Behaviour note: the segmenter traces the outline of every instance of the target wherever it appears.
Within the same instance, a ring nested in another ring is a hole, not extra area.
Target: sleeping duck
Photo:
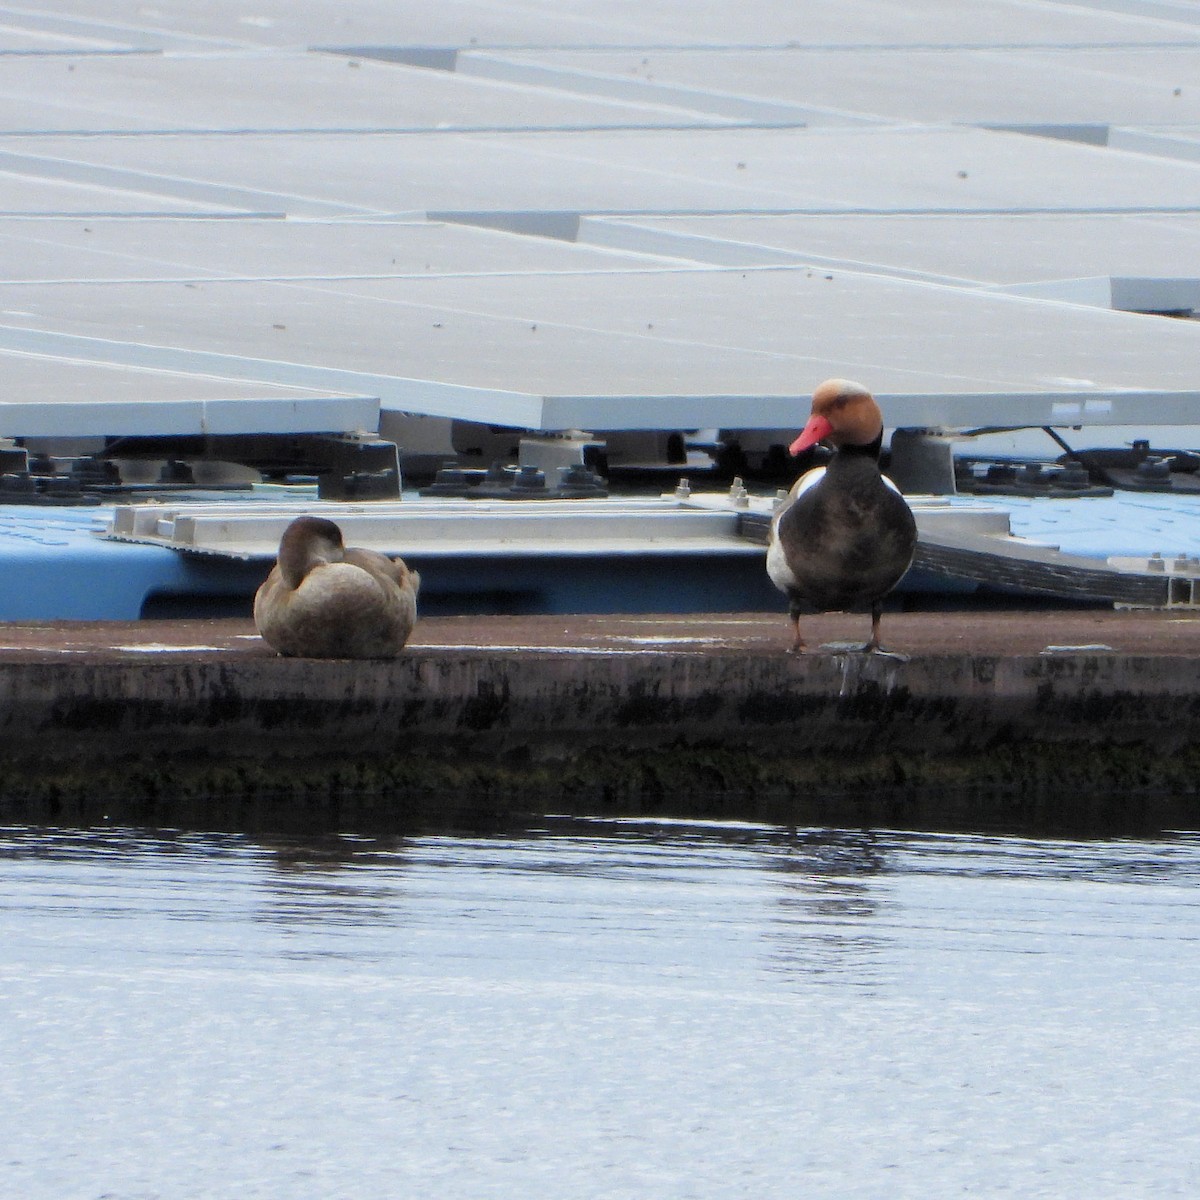
[[[802,610],[839,611],[870,609],[872,616],[871,639],[862,649],[878,651],[883,598],[898,584],[913,560],[917,537],[914,516],[897,488],[881,474],[878,464],[883,432],[883,417],[875,400],[864,386],[844,379],[830,379],[814,391],[811,414],[803,431],[789,448],[793,456],[821,441],[833,445],[835,453],[826,467],[813,469],[800,477],[772,519],[766,566],[773,583],[787,595],[796,637],[790,651],[798,654],[806,647],[798,625]]]
[[[328,658],[381,658],[399,655],[414,627],[420,576],[401,561],[367,549],[344,547],[341,530],[333,521],[305,515],[291,522],[281,538],[277,562],[255,595],[254,618],[259,633],[280,655]]]

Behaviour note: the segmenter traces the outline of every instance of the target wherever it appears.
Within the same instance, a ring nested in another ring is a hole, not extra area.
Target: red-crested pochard
[[[416,600],[421,579],[401,561],[368,549],[344,547],[341,529],[332,520],[304,515],[288,525],[281,540],[276,564],[255,595],[254,622],[262,638],[282,655],[325,658],[392,658],[401,652],[417,620]]]
[[[828,465],[802,474],[772,519],[766,566],[773,583],[787,595],[795,636],[791,652],[801,652],[805,646],[798,623],[802,611],[842,611],[870,609],[872,616],[871,638],[863,650],[878,651],[883,598],[898,584],[913,560],[917,536],[914,515],[896,487],[881,474],[878,463],[884,427],[880,408],[865,386],[844,379],[830,379],[814,391],[811,414],[803,431],[789,448],[793,456],[821,441],[832,445],[835,451]]]

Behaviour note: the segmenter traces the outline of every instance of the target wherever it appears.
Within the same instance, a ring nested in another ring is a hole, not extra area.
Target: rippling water
[[[571,822],[506,837],[268,843],[246,837],[0,829],[0,1195],[27,1200],[112,1197],[437,1198],[939,1197],[946,1196],[1156,1197],[1200,1195],[1200,840],[1077,842],[736,827]]]

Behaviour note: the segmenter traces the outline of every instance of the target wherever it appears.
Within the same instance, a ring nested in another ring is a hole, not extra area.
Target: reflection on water
[[[1193,1017],[1200,964],[1200,839],[1188,836],[1152,841],[1076,842],[742,826],[565,821],[501,837],[338,838],[277,844],[242,836],[0,829],[0,1099],[7,1114],[0,1195],[27,1197],[397,1197],[1192,1196],[1200,1189],[1200,1023]]]
[[[877,880],[887,864],[878,836],[869,832],[813,831],[794,837],[768,861],[782,875],[776,911],[769,933],[777,943],[774,956],[777,969],[804,973],[816,979],[833,975],[846,984],[872,985],[886,969],[885,940],[879,935],[877,919],[887,904]]]

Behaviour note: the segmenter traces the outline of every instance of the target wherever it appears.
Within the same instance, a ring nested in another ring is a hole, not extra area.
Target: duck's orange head
[[[870,445],[883,431],[882,413],[870,392],[859,383],[843,379],[831,379],[822,383],[814,392],[810,416],[804,430],[788,449],[794,456],[822,441],[826,441],[835,446],[848,445]]]

